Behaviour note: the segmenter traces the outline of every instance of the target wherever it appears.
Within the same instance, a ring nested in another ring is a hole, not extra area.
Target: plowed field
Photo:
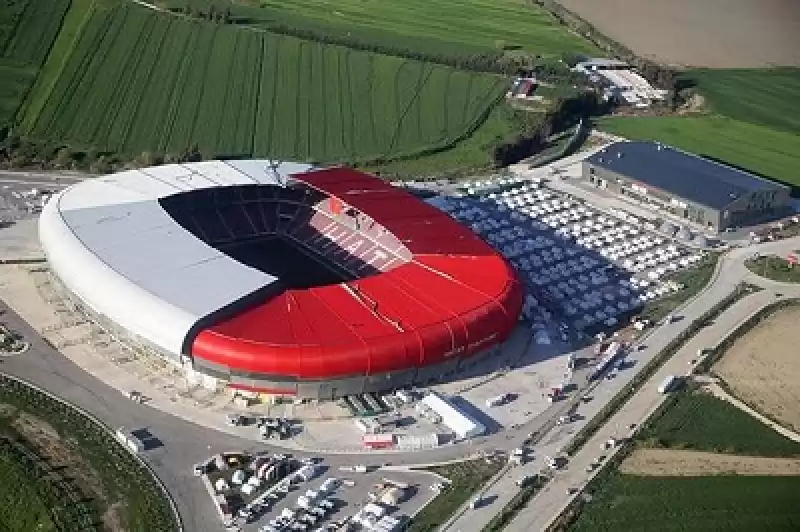
[[[800,4],[795,0],[659,0],[557,0],[563,5],[592,24],[607,36],[627,46],[640,55],[652,57],[663,62],[679,65],[726,68],[800,65]]]
[[[738,340],[724,355],[714,369],[726,382],[735,396],[756,408],[764,414],[796,430],[800,429],[800,351],[797,347],[800,342],[800,329],[796,326],[800,318],[800,306],[794,306],[776,312],[755,328]]]

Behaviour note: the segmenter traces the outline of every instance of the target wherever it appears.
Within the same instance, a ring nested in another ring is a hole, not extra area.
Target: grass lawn
[[[709,282],[712,276],[719,257],[718,253],[708,253],[704,259],[695,267],[677,272],[665,278],[684,285],[684,289],[653,301],[649,302],[644,306],[641,317],[656,322],[660,321],[676,308],[698,294]]]
[[[613,473],[608,481],[594,493],[594,499],[585,505],[579,519],[568,529],[577,532],[633,531],[652,532],[714,532],[795,531],[800,529],[800,505],[797,500],[800,489],[800,477],[779,477],[712,476],[689,478],[664,478],[631,476]]]
[[[169,504],[150,472],[145,468],[103,427],[99,426],[79,412],[61,403],[54,401],[40,392],[17,382],[0,376],[0,404],[11,405],[17,410],[12,416],[5,407],[0,418],[0,429],[8,432],[12,418],[21,412],[48,425],[47,434],[55,433],[52,440],[68,450],[69,460],[61,453],[62,460],[69,465],[61,474],[85,479],[79,484],[86,499],[96,510],[97,515],[109,515],[108,524],[115,522],[126,532],[172,532],[178,528]],[[81,530],[70,523],[58,523],[57,531]],[[75,512],[80,506],[75,504],[64,504],[64,513]],[[0,462],[0,484],[7,485],[2,475],[5,471]],[[22,532],[34,532],[37,528],[18,529]],[[6,530],[0,516],[0,530]],[[59,510],[51,501],[51,509]],[[33,475],[27,473],[29,481]],[[58,515],[50,512],[55,519]],[[78,473],[79,464],[83,466]]]
[[[755,173],[798,187],[800,186],[800,174],[797,170],[797,155],[800,151],[800,135],[793,134],[729,118],[712,116],[692,117],[671,116],[667,117],[610,117],[598,121],[598,128],[630,139],[658,141],[707,157],[717,159]]]
[[[651,419],[638,437],[643,445],[651,447],[664,447],[759,456],[782,457],[800,457],[800,444],[787,439],[723,400],[701,393],[681,392],[676,401],[657,418]]]
[[[449,479],[451,484],[419,512],[413,519],[407,530],[409,532],[433,532],[443,523],[493,476],[503,467],[499,461],[488,464],[482,458],[470,461],[432,467],[426,469]]]
[[[800,265],[791,266],[784,258],[771,256],[765,256],[754,260],[750,260],[745,263],[748,269],[755,274],[775,281],[783,282],[800,283]]]
[[[714,112],[734,119],[796,134],[800,132],[800,114],[797,110],[797,103],[800,99],[800,68],[776,68],[774,69],[744,69],[724,70],[704,69],[687,72],[686,77],[692,80]]]
[[[31,477],[30,472],[13,454],[5,452],[0,447],[0,530],[7,532],[57,532],[62,529],[55,522],[51,511],[62,502],[51,496],[45,481]]]
[[[168,0],[160,3],[173,7],[192,6],[206,11],[212,2],[218,7],[230,5],[234,16],[243,17],[248,23],[267,27],[280,25],[317,31],[321,33],[440,55],[467,55],[509,47],[520,47],[543,56],[559,56],[567,52],[599,53],[591,44],[564,28],[545,10],[525,0],[408,0],[401,2],[389,0]]]

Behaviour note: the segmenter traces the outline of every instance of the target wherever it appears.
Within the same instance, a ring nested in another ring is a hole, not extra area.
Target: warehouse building
[[[640,201],[659,211],[667,213],[710,231],[718,231],[756,224],[784,215],[789,211],[790,188],[752,174],[662,144],[647,142],[617,142],[603,149],[586,159],[583,164],[583,177],[596,186]]]

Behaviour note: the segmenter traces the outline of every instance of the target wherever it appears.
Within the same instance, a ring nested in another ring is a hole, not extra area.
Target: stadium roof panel
[[[650,142],[616,142],[586,159],[589,163],[623,175],[629,178],[699,204],[718,209],[722,209],[740,197],[755,192],[779,188],[784,186],[747,172],[691,154],[675,148]]]

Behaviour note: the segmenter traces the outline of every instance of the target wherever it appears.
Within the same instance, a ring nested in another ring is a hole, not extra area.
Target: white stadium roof
[[[289,175],[307,172],[311,167],[305,164],[285,163],[274,164],[268,160],[216,161],[169,165],[125,172],[78,183],[53,196],[43,210],[39,228],[41,241],[53,270],[60,280],[92,310],[116,323],[125,323],[130,331],[151,341],[169,353],[179,354],[188,332],[199,320],[274,282],[276,278],[240,263],[211,247],[180,226],[161,206],[158,200],[176,193],[199,189],[248,184],[281,185]],[[209,286],[207,279],[225,280]]]

